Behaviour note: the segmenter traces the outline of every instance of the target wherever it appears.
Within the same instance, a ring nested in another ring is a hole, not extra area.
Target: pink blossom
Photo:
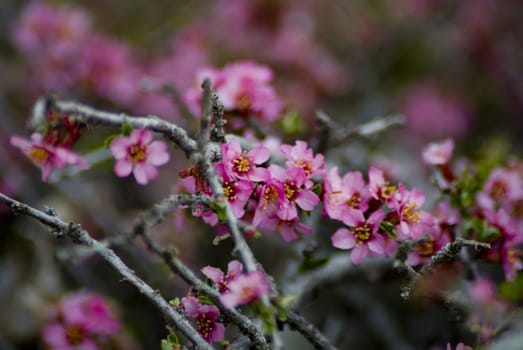
[[[284,186],[282,182],[276,179],[272,178],[261,184],[257,191],[257,195],[259,198],[254,214],[252,224],[256,226],[274,216],[286,199]]]
[[[111,143],[110,148],[112,153],[116,160],[114,170],[117,176],[122,177],[128,176],[132,172],[137,182],[142,185],[146,185],[150,180],[155,179],[158,175],[157,167],[167,163],[170,157],[167,151],[167,145],[162,141],[152,141],[153,135],[151,131],[142,129],[134,129],[128,137],[124,136],[114,139]]]
[[[248,61],[243,61],[230,64],[219,70],[212,68],[205,68],[204,70],[197,72],[197,83],[194,88],[189,90],[185,93],[184,98],[190,110],[196,115],[200,114],[201,85],[203,78],[207,77],[211,79],[214,88],[224,105],[226,112],[232,113],[237,113],[248,116],[253,115],[265,121],[270,122],[280,117],[283,106],[283,102],[278,98],[274,90],[269,84],[272,79],[272,71],[267,67]],[[237,126],[243,126],[244,121],[237,120],[240,124]]]
[[[432,143],[427,146],[423,151],[422,156],[423,160],[426,164],[439,165],[443,165],[448,163],[452,155],[454,147],[454,143],[452,139],[448,139],[438,143]]]
[[[312,231],[310,227],[300,222],[298,217],[292,218],[294,219],[284,220],[276,215],[271,215],[273,216],[268,216],[265,220],[260,223],[260,227],[269,230],[274,230],[278,231],[280,235],[285,242],[291,242],[297,240],[298,236],[297,232],[306,235],[310,234]]]
[[[225,169],[225,165],[222,163],[217,163],[215,166],[216,174],[222,178],[222,185],[225,196],[229,202],[233,214],[238,218],[244,217],[245,209],[245,205],[249,199],[255,186],[252,181],[232,177]]]
[[[94,350],[99,349],[101,344],[98,343],[100,336],[109,336],[114,335],[119,331],[121,326],[112,309],[105,299],[98,295],[84,292],[80,292],[63,298],[57,307],[54,311],[53,321],[44,327],[43,334],[44,340],[50,348],[58,350],[81,349]]]
[[[221,323],[216,321],[220,314],[220,313],[217,307],[213,305],[204,305],[196,298],[192,296],[182,298],[181,303],[184,308],[187,315],[195,320],[196,325],[196,329],[201,336],[208,342],[212,344],[224,340],[225,326]]]
[[[210,266],[206,266],[201,270],[203,274],[211,280],[214,284],[218,286],[220,293],[225,293],[229,291],[229,283],[243,272],[243,266],[238,260],[234,260],[228,263],[228,267],[227,274],[224,274],[221,269],[214,267]]]
[[[286,157],[288,166],[293,165],[300,167],[303,169],[307,177],[310,178],[314,176],[323,172],[325,166],[324,159],[323,155],[319,154],[314,155],[312,149],[308,147],[307,143],[303,141],[296,141],[296,145],[292,146],[287,144],[282,145],[280,149],[284,156]]]
[[[248,152],[242,151],[240,144],[237,140],[233,140],[221,146],[222,152],[222,162],[230,173],[235,176],[242,179],[247,179],[258,182],[267,181],[270,177],[270,172],[265,168],[257,166],[264,163],[270,158],[270,152],[265,146],[259,146],[253,149]]]
[[[270,289],[264,275],[261,271],[252,271],[246,274],[241,274],[229,282],[229,292],[222,294],[220,298],[223,305],[229,308],[233,308],[239,305],[248,304],[258,299],[264,295],[268,294]]]
[[[279,208],[277,214],[283,221],[295,219],[298,215],[297,206],[306,211],[311,211],[320,201],[319,197],[312,191],[306,188],[307,178],[304,171],[301,167],[294,166],[284,169],[276,165],[272,164],[269,168],[271,176],[283,183],[285,197]]]
[[[383,235],[378,232],[380,224],[385,216],[384,212],[380,210],[373,212],[367,220],[360,210],[352,210],[347,212],[343,218],[344,223],[350,228],[341,228],[337,230],[331,238],[333,246],[340,249],[352,249],[351,254],[351,259],[354,264],[360,264],[366,256],[370,254],[383,255],[386,253],[386,244]]]
[[[397,194],[397,190],[396,186],[391,185],[385,178],[384,174],[382,170],[374,167],[369,167],[369,190],[372,196],[372,197],[385,203],[390,207],[391,203],[394,201]]]
[[[397,195],[392,203],[392,208],[395,209],[398,215],[400,222],[396,229],[400,238],[410,238],[417,239],[422,237],[425,230],[433,225],[434,221],[432,217],[429,213],[419,210],[425,200],[425,195],[416,189],[409,191],[400,183]]]
[[[45,143],[41,134],[33,133],[30,141],[16,136],[11,137],[10,141],[12,145],[18,148],[29,157],[34,164],[41,168],[42,172],[42,180],[46,182],[54,168],[61,168],[67,165],[74,165],[79,167],[82,169],[87,169],[89,165],[86,160],[77,154],[64,147],[55,146]]]
[[[490,209],[496,209],[497,204],[498,205],[508,206],[510,201],[516,201],[523,198],[523,181],[521,176],[517,172],[501,168],[495,168],[490,174],[482,190],[477,197],[477,202],[481,208]]]
[[[413,251],[409,253],[407,258],[406,263],[412,266],[414,266],[425,263],[442,248],[450,241],[449,237],[444,230],[439,229],[439,227],[434,227],[424,233],[426,233],[426,238],[420,242],[416,244]]]

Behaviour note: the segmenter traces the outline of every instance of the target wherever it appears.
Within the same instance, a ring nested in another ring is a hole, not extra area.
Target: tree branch
[[[82,229],[79,224],[64,222],[52,212],[46,213],[29,206],[0,193],[0,203],[3,203],[12,208],[14,214],[24,214],[30,216],[53,229],[51,233],[52,237],[68,237],[75,243],[89,247],[98,254],[128,281],[132,284],[158,308],[168,320],[200,349],[212,350],[213,349],[185,319],[185,318],[173,309],[157,290],[153,290],[149,285],[140,278],[110,249],[103,244],[92,238],[86,230]]]

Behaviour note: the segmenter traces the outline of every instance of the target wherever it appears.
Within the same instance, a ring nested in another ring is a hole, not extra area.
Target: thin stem
[[[46,213],[20,202],[0,193],[0,202],[5,204],[12,208],[14,214],[24,214],[30,216],[53,229],[51,233],[53,237],[69,237],[74,243],[87,246],[98,254],[129,282],[132,284],[158,308],[164,315],[169,320],[192,342],[200,349],[212,350],[213,349],[187,321],[184,317],[174,310],[164,298],[160,294],[158,290],[155,290],[140,278],[110,249],[103,244],[92,238],[86,230],[82,229],[79,224],[64,222],[52,212]]]

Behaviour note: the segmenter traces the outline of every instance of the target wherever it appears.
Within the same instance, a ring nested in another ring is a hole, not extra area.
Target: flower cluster
[[[308,212],[313,210],[320,201],[319,196],[312,190],[314,183],[311,179],[317,175],[321,175],[324,170],[323,155],[314,155],[312,150],[302,141],[297,141],[295,145],[281,145],[280,150],[286,161],[286,168],[272,163],[267,167],[270,156],[270,150],[264,146],[259,146],[249,151],[242,150],[238,141],[233,140],[228,143],[222,145],[222,160],[214,164],[216,172],[221,179],[224,193],[230,204],[235,216],[251,222],[254,226],[267,230],[278,230],[285,242],[289,242],[297,239],[296,229],[302,233],[309,233],[310,229],[300,221],[299,212]],[[203,182],[199,178],[195,171],[185,172],[186,177],[181,181],[189,192],[201,192],[212,195],[211,189]],[[204,211],[195,215],[202,215],[207,223],[214,225],[218,223],[218,216],[213,211]]]
[[[450,163],[453,144],[447,140],[440,143],[431,144],[424,150],[423,157],[425,162],[436,166],[440,187],[445,191],[450,193],[450,199],[461,209],[461,219],[457,219],[457,214],[453,214],[451,219],[453,223],[461,222],[463,227],[468,228],[464,234],[469,238],[484,242],[490,243],[492,248],[484,253],[483,258],[489,262],[502,264],[507,280],[513,280],[516,276],[516,271],[523,269],[520,246],[523,241],[523,163],[512,159],[506,166],[500,166],[490,170],[483,180],[471,164],[458,176]],[[471,203],[465,202],[463,193],[467,193],[472,199]]]
[[[51,321],[43,328],[43,337],[45,342],[50,349],[57,350],[70,350],[74,349],[95,350],[105,348],[109,342],[111,337],[115,335],[120,330],[121,326],[113,310],[106,300],[100,295],[85,292],[81,292],[66,296],[59,303],[53,311]]]
[[[201,69],[196,72],[196,83],[194,87],[186,92],[184,97],[190,111],[195,115],[200,115],[201,95],[201,84],[205,78],[210,78],[214,89],[223,103],[229,126],[237,129],[244,126],[247,118],[252,117],[258,118],[265,122],[271,122],[282,116],[283,101],[277,96],[275,91],[269,84],[273,78],[273,74],[270,68],[250,61],[242,61],[227,65],[223,69],[207,68]]]

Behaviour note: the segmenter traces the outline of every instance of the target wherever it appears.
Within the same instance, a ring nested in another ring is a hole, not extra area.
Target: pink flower
[[[158,176],[157,167],[167,163],[170,157],[167,151],[167,145],[162,141],[152,141],[153,135],[150,130],[136,129],[131,132],[129,137],[124,136],[114,139],[111,143],[110,148],[112,153],[116,160],[114,170],[117,176],[122,177],[128,176],[132,172],[137,182],[142,185],[146,185],[151,180]]]
[[[329,217],[334,219],[341,220],[344,212],[348,209],[357,209],[364,212],[368,209],[368,200],[372,197],[360,172],[349,172],[341,179],[338,174],[338,167],[333,167],[324,179],[324,197],[325,209]]]
[[[445,231],[438,228],[440,227],[435,227],[429,230],[428,230],[426,239],[416,244],[413,251],[409,254],[406,263],[412,266],[415,266],[426,262],[435,254],[448,243],[451,241]]]
[[[284,220],[276,215],[271,215],[273,216],[268,216],[265,220],[260,223],[260,227],[269,230],[277,230],[282,238],[286,242],[290,242],[295,241],[298,237],[297,232],[301,233],[306,235],[311,233],[312,231],[310,227],[300,222],[298,217],[292,218],[294,219]]]
[[[43,334],[44,340],[51,349],[61,350],[80,349],[95,350],[101,348],[101,344],[99,342],[100,336],[108,337],[114,335],[119,331],[121,326],[112,309],[105,299],[98,295],[84,292],[80,292],[63,298],[54,312],[53,321],[44,327]]]
[[[50,145],[45,143],[41,134],[33,133],[30,141],[16,136],[12,136],[10,141],[12,145],[22,150],[32,161],[36,165],[42,169],[42,180],[46,182],[54,168],[61,168],[67,165],[75,165],[83,169],[87,169],[89,165],[86,160],[77,154],[64,147]]]
[[[243,152],[240,145],[237,140],[233,140],[228,143],[222,145],[222,162],[228,171],[236,177],[253,181],[267,181],[270,177],[269,171],[265,168],[256,166],[266,162],[270,156],[270,152],[265,146],[259,146],[248,152]]]
[[[312,211],[321,199],[312,191],[306,188],[307,178],[304,171],[301,167],[291,166],[287,169],[284,169],[276,165],[272,164],[269,168],[271,174],[273,178],[278,180],[283,184],[285,197],[283,202],[280,205],[277,215],[284,221],[291,220],[298,217],[297,206],[306,211]]]
[[[509,206],[509,202],[518,200],[523,198],[523,181],[520,175],[515,171],[508,170],[503,168],[495,168],[490,174],[482,190],[477,197],[477,201],[480,207],[486,209],[496,209],[497,205]]]
[[[384,212],[380,210],[374,212],[366,219],[361,211],[352,209],[343,216],[343,221],[349,228],[341,228],[337,230],[331,238],[333,246],[340,249],[352,249],[351,254],[351,259],[354,264],[360,264],[366,256],[370,254],[379,255],[384,255],[386,252],[386,243],[383,235],[378,232],[380,224],[385,216]]]
[[[390,207],[391,202],[394,200],[397,194],[397,188],[386,181],[384,175],[383,171],[379,169],[374,167],[369,167],[369,190],[372,196],[372,197],[385,203]]]
[[[272,71],[267,67],[248,61],[243,61],[230,64],[224,67],[221,71],[213,68],[205,68],[204,70],[197,72],[197,83],[195,88],[189,90],[185,93],[184,98],[190,110],[196,115],[200,114],[201,83],[205,77],[209,77],[213,83],[213,87],[223,103],[226,112],[248,116],[253,115],[267,122],[271,122],[280,117],[283,106],[283,102],[278,98],[274,90],[269,84],[272,79]],[[244,120],[236,120],[232,123],[239,123],[235,127],[240,127],[244,125]]]
[[[434,225],[434,220],[430,214],[419,209],[425,200],[425,195],[416,189],[409,191],[400,183],[397,196],[392,203],[392,209],[395,209],[398,215],[400,222],[396,229],[400,238],[411,238],[416,239],[421,238],[424,234],[426,229]]]
[[[237,260],[234,260],[228,263],[228,267],[227,274],[224,274],[221,269],[210,266],[206,266],[201,270],[203,274],[211,280],[214,284],[218,286],[220,293],[225,293],[229,291],[229,286],[230,281],[234,279],[242,273],[243,269],[243,265]]]
[[[245,209],[245,205],[251,196],[254,186],[253,182],[243,179],[236,179],[229,174],[225,169],[225,165],[222,163],[217,163],[215,166],[216,174],[222,178],[222,185],[225,196],[229,202],[233,214],[238,218],[244,217]]]
[[[300,167],[303,169],[308,179],[317,174],[323,172],[325,166],[324,159],[323,155],[320,154],[314,155],[312,149],[308,147],[307,143],[303,141],[297,141],[295,146],[285,144],[280,147],[281,151],[287,159],[287,166],[294,165]]]
[[[285,192],[283,183],[276,179],[272,178],[264,183],[261,183],[257,191],[257,195],[259,198],[254,214],[252,223],[254,226],[258,226],[265,221],[276,215],[276,213],[283,204],[285,200]]]
[[[233,308],[239,305],[248,304],[258,299],[262,296],[268,294],[270,289],[264,275],[261,271],[253,271],[246,274],[242,274],[229,282],[229,292],[222,294],[220,298],[223,305],[229,308]]]
[[[427,164],[438,165],[443,165],[448,163],[452,155],[454,147],[454,143],[452,139],[448,139],[439,143],[432,143],[427,146],[423,151],[422,156],[423,161]]]
[[[187,315],[195,320],[196,325],[196,329],[201,336],[208,342],[212,344],[224,340],[225,328],[223,324],[215,320],[221,315],[217,307],[213,305],[204,305],[196,298],[192,296],[189,296],[181,299],[181,303],[183,306]]]

